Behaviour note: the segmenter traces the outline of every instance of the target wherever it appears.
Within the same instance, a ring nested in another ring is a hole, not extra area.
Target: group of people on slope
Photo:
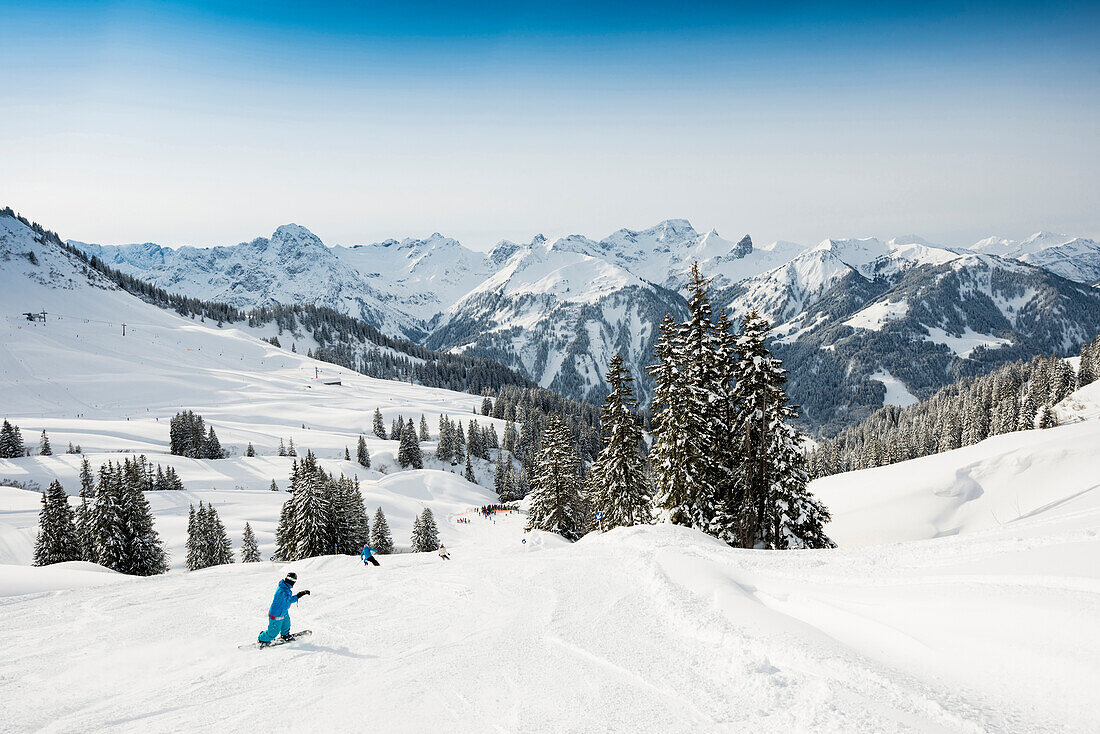
[[[293,593],[293,587],[297,580],[297,573],[290,572],[279,582],[268,613],[268,627],[258,637],[258,642],[262,645],[270,644],[278,637],[285,639],[290,637],[291,623],[289,613],[290,606],[295,603],[302,597],[310,594],[310,590],[304,590],[297,593]],[[380,565],[374,555],[377,551],[365,544],[360,554],[364,565],[371,564],[375,566]],[[440,544],[438,553],[442,560],[450,560],[450,555],[444,545]]]

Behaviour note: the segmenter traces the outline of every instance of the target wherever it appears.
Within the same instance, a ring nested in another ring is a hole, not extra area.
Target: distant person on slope
[[[368,562],[376,566],[380,565],[376,558],[374,557],[375,549],[368,547],[370,546],[365,545],[362,550],[360,555],[364,565],[368,565]]]
[[[269,622],[267,629],[258,636],[258,643],[270,643],[278,636],[286,637],[290,634],[291,622],[288,612],[290,605],[297,602],[301,597],[311,594],[307,589],[294,594],[292,588],[297,579],[296,573],[290,572],[279,583],[268,613]]]
[[[450,560],[449,552],[445,548],[443,544],[441,544],[438,552],[440,556],[443,560]]]

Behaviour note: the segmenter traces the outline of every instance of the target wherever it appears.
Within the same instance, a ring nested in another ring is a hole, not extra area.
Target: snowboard
[[[286,637],[278,637],[273,641],[265,643],[259,641],[248,644],[239,646],[238,649],[244,650],[251,649],[261,649],[269,647],[282,645],[313,634],[311,630],[304,630],[295,632]]]

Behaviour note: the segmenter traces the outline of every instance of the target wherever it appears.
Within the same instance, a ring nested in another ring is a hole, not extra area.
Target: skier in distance
[[[278,636],[286,637],[290,634],[291,622],[288,612],[291,604],[296,603],[301,597],[311,594],[307,589],[294,594],[292,588],[298,578],[295,572],[289,572],[284,579],[279,582],[271,605],[268,614],[268,628],[259,634],[257,641],[262,644],[270,643]]]
[[[379,566],[380,564],[374,556],[376,550],[365,544],[360,555],[365,567],[369,562],[375,566]]]
[[[443,560],[450,560],[449,552],[445,548],[443,544],[441,544],[438,552],[440,556]]]

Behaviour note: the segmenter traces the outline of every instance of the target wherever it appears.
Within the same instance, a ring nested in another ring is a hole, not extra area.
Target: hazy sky
[[[9,205],[67,237],[104,243],[229,244],[266,234],[290,220],[308,227],[332,245],[442,232],[482,250],[503,238],[526,241],[536,233],[605,235],[620,227],[642,228],[675,216],[734,239],[816,241],[831,236],[919,234],[946,244],[967,244],[989,233],[1019,237],[1039,229],[1100,236],[1100,6],[1096,3],[823,3],[745,4],[546,2],[525,10],[519,2],[441,3],[394,0],[382,3],[0,2],[0,146],[0,205]]]

